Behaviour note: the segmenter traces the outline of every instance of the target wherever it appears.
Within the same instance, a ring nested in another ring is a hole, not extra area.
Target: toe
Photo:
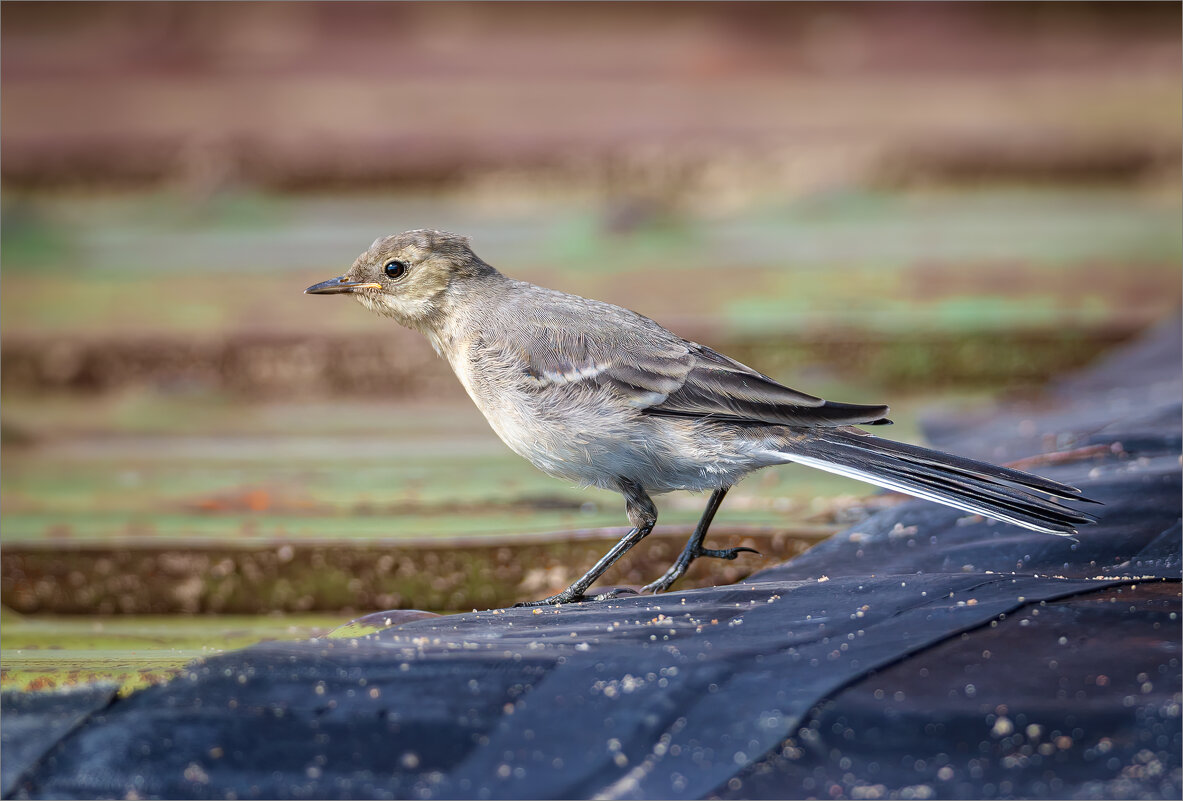
[[[749,547],[741,546],[733,548],[719,550],[713,549],[704,549],[697,555],[701,556],[730,560],[736,559],[739,553],[749,552],[754,554],[761,555],[759,551]]]
[[[607,600],[624,595],[634,595],[639,594],[637,590],[630,587],[618,587],[608,589],[594,596],[594,600]]]
[[[676,581],[679,576],[671,576],[667,574],[661,578],[653,582],[642,587],[641,592],[644,593],[646,592],[654,594],[666,591]]]
[[[514,608],[518,608],[539,607],[551,605],[558,605],[588,600],[586,596],[565,593],[561,593],[541,600],[526,602],[521,602],[514,605]]]

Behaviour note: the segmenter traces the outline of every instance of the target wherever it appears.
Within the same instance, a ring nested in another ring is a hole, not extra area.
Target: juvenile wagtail
[[[452,369],[496,433],[514,451],[551,476],[622,493],[633,529],[566,590],[531,605],[578,602],[605,570],[653,529],[658,515],[650,495],[680,490],[712,490],[701,521],[675,563],[644,591],[666,591],[698,556],[732,559],[745,548],[714,550],[703,547],[708,527],[729,489],[751,472],[771,465],[795,463],[845,476],[1036,531],[1067,535],[1094,519],[1047,497],[1085,501],[1078,489],[1031,474],[873,436],[855,427],[887,424],[888,406],[830,402],[792,389],[705,346],[681,338],[646,317],[617,306],[545,288],[505,276],[474,254],[466,237],[432,230],[416,230],[377,239],[344,275],[307,288],[308,294],[350,294],[367,308],[423,333]]]

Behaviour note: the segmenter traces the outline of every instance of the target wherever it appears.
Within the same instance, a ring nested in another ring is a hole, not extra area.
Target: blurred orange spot
[[[272,500],[269,492],[261,489],[253,489],[244,491],[216,495],[199,498],[187,504],[190,509],[207,512],[265,511],[271,508]]]

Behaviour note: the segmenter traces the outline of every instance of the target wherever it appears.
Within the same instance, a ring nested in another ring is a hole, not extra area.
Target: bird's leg
[[[649,497],[640,486],[626,479],[618,479],[618,486],[625,497],[627,514],[634,527],[580,578],[562,592],[541,600],[516,604],[515,607],[527,607],[562,604],[586,600],[584,593],[607,569],[637,543],[650,533],[656,523],[657,510]]]
[[[675,562],[662,577],[644,587],[641,591],[661,592],[666,590],[685,573],[692,562],[699,557],[708,557],[734,560],[740,552],[758,553],[755,549],[744,547],[725,549],[707,549],[702,547],[708,528],[730,487],[714,490],[695,530],[687,544]]]

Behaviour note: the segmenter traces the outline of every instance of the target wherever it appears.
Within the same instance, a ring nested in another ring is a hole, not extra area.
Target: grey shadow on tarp
[[[901,797],[1179,797],[1181,792],[1180,547],[1179,393],[1178,321],[1134,347],[1122,373],[1120,353],[1097,369],[1053,387],[1053,405],[1008,411],[969,430],[963,448],[944,430],[940,445],[978,456],[1001,448],[1015,458],[1042,453],[1050,431],[1055,449],[1080,454],[1033,468],[1101,499],[1098,524],[1081,530],[1078,540],[1024,532],[925,503],[908,502],[882,512],[782,566],[770,568],[739,585],[549,608],[499,610],[416,620],[363,637],[261,645],[197,662],[176,680],[97,707],[41,755],[26,755],[6,793],[23,797],[478,797],[482,798]],[[16,696],[5,695],[4,717],[22,719]]]

